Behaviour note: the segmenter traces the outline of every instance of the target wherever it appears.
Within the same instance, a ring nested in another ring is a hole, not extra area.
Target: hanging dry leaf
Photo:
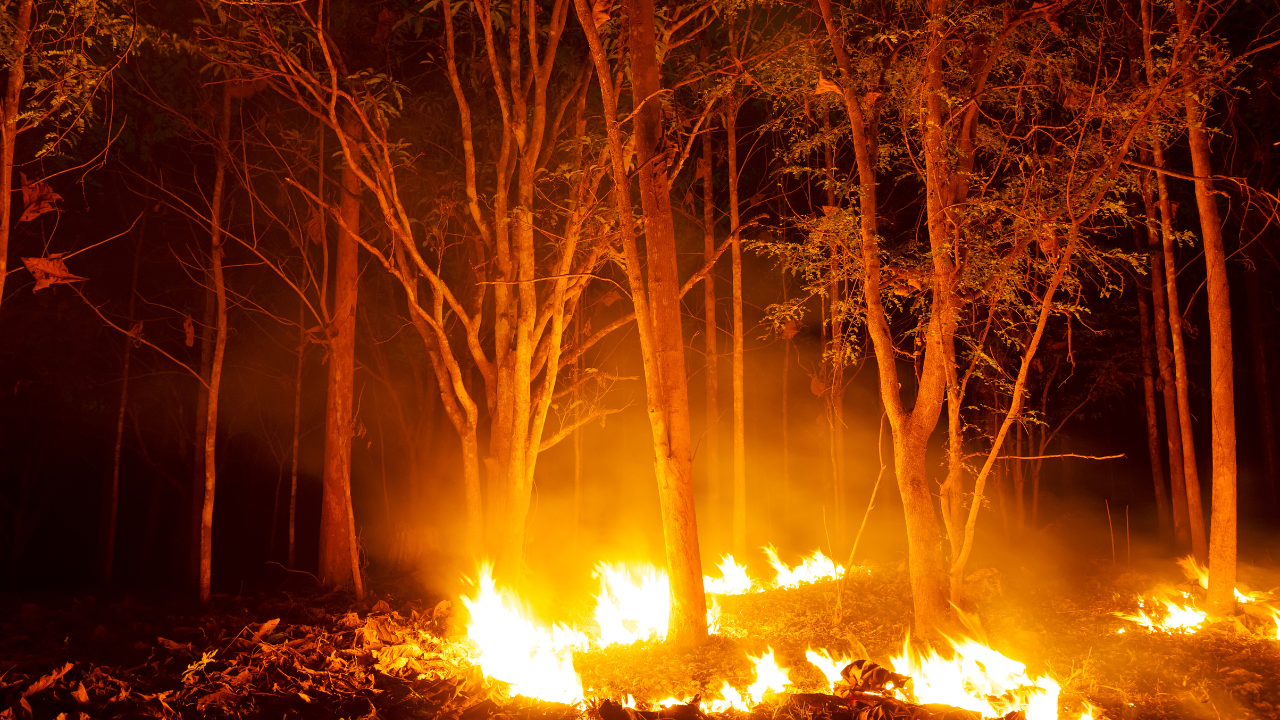
[[[816,374],[810,374],[810,390],[813,395],[817,396],[821,396],[825,393],[827,388],[826,383],[820,375]]]
[[[54,203],[62,199],[48,184],[42,181],[31,182],[24,173],[20,173],[24,206],[24,211],[19,221],[27,221],[32,220],[46,212],[56,210]]]
[[[819,95],[831,92],[842,95],[844,91],[834,82],[827,79],[820,74],[813,95]]]
[[[597,30],[611,19],[609,14],[612,4],[612,0],[595,0],[592,5],[592,14],[593,22]]]
[[[190,315],[184,313],[184,321],[183,326],[185,338],[185,343],[187,347],[193,347],[195,335],[193,321]]]
[[[600,298],[600,302],[606,307],[611,306],[614,302],[618,301],[621,297],[617,290],[610,290],[609,292]]]
[[[384,44],[390,37],[391,31],[401,15],[387,7],[383,7],[378,14],[376,30],[371,40],[372,44]]]
[[[143,329],[143,321],[139,320],[132,326],[128,333],[131,343],[132,341],[135,345],[140,341]]]
[[[324,239],[324,229],[321,212],[318,211],[313,213],[305,225],[305,231],[308,239],[317,244],[321,244]]]
[[[36,284],[32,291],[37,291],[54,284],[67,283],[86,280],[87,278],[72,275],[67,269],[60,253],[56,253],[44,258],[21,258],[26,267],[36,279]]]
[[[783,327],[780,333],[781,337],[785,340],[789,340],[795,337],[798,333],[801,326],[799,322],[795,320],[793,320],[786,323]]]

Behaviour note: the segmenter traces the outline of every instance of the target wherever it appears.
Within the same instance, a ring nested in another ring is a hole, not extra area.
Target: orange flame
[[[747,593],[753,590],[754,583],[748,574],[746,568],[736,562],[732,555],[724,554],[718,567],[722,577],[716,578],[704,575],[704,591],[709,594],[734,595]]]
[[[845,570],[818,550],[794,567],[790,567],[780,560],[774,547],[770,545],[763,548],[777,574],[774,586],[778,588],[794,588],[804,584],[837,579],[843,576]]]
[[[950,640],[955,653],[952,659],[943,658],[931,649],[921,652],[914,652],[909,642],[904,643],[903,654],[890,660],[895,672],[913,677],[914,701],[926,704],[938,703],[982,713],[983,717],[1001,717],[1020,710],[1027,720],[1057,720],[1060,685],[1048,676],[1033,677],[1027,674],[1025,664],[1011,659],[976,640]]]

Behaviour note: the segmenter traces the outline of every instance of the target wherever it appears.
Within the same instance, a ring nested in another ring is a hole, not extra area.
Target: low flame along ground
[[[1193,634],[1201,630],[1208,621],[1208,614],[1197,607],[1196,598],[1190,591],[1164,587],[1137,598],[1138,611],[1134,614],[1116,613],[1118,617],[1137,624],[1150,631],[1180,634]],[[1244,591],[1237,587],[1233,590],[1237,601],[1244,606],[1253,606],[1269,614],[1275,623],[1274,638],[1280,640],[1280,610],[1266,601],[1273,599],[1270,593],[1254,591]],[[1208,590],[1209,570],[1198,563],[1192,555],[1177,560],[1188,580],[1203,590]],[[1126,628],[1120,627],[1117,632],[1124,633]]]
[[[470,613],[467,635],[476,647],[478,663],[485,676],[508,684],[511,694],[553,702],[576,703],[589,698],[573,665],[573,652],[606,645],[664,638],[670,606],[669,586],[665,571],[650,565],[599,564],[595,567],[601,588],[596,598],[595,619],[599,629],[593,632],[537,621],[517,593],[497,586],[488,566],[481,567],[474,596],[461,598]],[[1028,720],[1059,720],[1059,684],[1049,676],[1028,676],[1026,666],[973,639],[952,640],[948,658],[929,648],[920,649],[905,641],[901,653],[890,660],[893,671],[913,677],[914,695],[903,689],[892,690],[898,699],[928,704],[937,703],[979,712],[985,717],[999,717],[1020,710]],[[751,710],[768,696],[786,692],[791,684],[787,668],[780,667],[771,648],[758,657],[751,657],[755,681],[741,689],[724,680],[715,697],[704,698],[702,707],[714,713]],[[764,550],[777,574],[771,587],[780,588],[840,578],[844,569],[817,551],[792,568],[780,559],[771,546]],[[704,586],[709,594],[738,594],[763,589],[733,557],[725,555],[719,566],[721,577],[704,577]],[[823,673],[832,691],[852,658],[834,657],[825,649],[809,649],[806,659]],[[717,609],[713,596],[708,618],[714,632]],[[1071,714],[1072,719],[1092,720],[1091,711]],[[671,697],[658,703],[660,707],[682,702]],[[634,708],[636,702],[628,696],[623,703]]]

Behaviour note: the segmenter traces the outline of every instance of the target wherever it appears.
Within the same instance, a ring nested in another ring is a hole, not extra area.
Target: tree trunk
[[[1153,362],[1153,340],[1146,298],[1146,289],[1139,284],[1136,290],[1140,325],[1144,402],[1149,457],[1154,487],[1160,533],[1161,537],[1168,539],[1171,535],[1171,518],[1164,478],[1163,464],[1161,458],[1158,414],[1155,397],[1155,382]],[[1135,241],[1140,252],[1143,245],[1140,230],[1135,226]]]
[[[1183,96],[1195,183],[1195,192],[1201,227],[1207,273],[1206,292],[1210,331],[1210,379],[1212,434],[1212,497],[1209,548],[1209,576],[1208,599],[1210,612],[1219,616],[1234,615],[1237,542],[1237,475],[1232,334],[1228,277],[1220,216],[1214,196],[1209,138],[1205,128],[1206,113],[1197,94],[1189,92]],[[1189,37],[1198,24],[1185,0],[1175,0],[1175,9],[1183,35]],[[1183,78],[1189,84],[1196,79],[1192,70],[1186,69]]]
[[[741,100],[732,96],[726,102],[727,107],[724,117],[727,133],[727,148],[729,179],[729,201],[731,244],[733,340],[732,363],[733,410],[733,503],[732,542],[733,552],[740,557],[745,556],[747,539],[745,429],[744,338],[742,268],[739,205],[736,119]]]
[[[1026,524],[1025,482],[1023,461],[1019,458],[1023,455],[1023,432],[1022,423],[1018,422],[1014,427],[1013,457],[1011,461],[1013,465],[1013,480],[1015,504],[1015,537],[1019,539],[1025,534]]]
[[[211,258],[211,273],[216,304],[215,334],[210,367],[203,442],[204,488],[200,519],[199,600],[202,605],[207,605],[211,598],[211,562],[213,519],[216,479],[216,465],[215,448],[220,387],[227,336],[227,301],[222,262],[224,251],[221,212],[225,189],[226,168],[229,158],[229,145],[231,106],[230,85],[224,85],[222,109],[216,153],[215,182],[211,200],[210,213],[212,221]]]
[[[104,586],[110,587],[113,577],[116,529],[117,525],[121,452],[128,396],[131,355],[134,339],[133,335],[126,335],[125,342],[120,399],[118,407],[111,479],[108,491],[108,502],[105,532],[103,575]],[[135,253],[130,290],[128,320],[129,330],[132,334],[135,325],[136,291],[143,236],[145,232],[145,221],[139,231],[139,238]]]
[[[348,163],[342,169],[339,211],[344,225],[337,234],[332,322],[328,332],[329,356],[328,391],[325,418],[325,442],[322,493],[319,579],[324,584],[353,588],[359,598],[364,597],[359,565],[359,549],[356,543],[350,489],[351,441],[355,419],[352,406],[354,391],[355,318],[358,288],[358,243],[354,234],[359,229],[360,185],[353,168]],[[358,137],[358,126],[351,122],[344,130],[353,140]]]
[[[830,255],[830,268],[833,279],[828,288],[827,304],[830,321],[830,362],[826,397],[830,444],[829,451],[832,468],[832,485],[833,521],[836,546],[843,548],[846,541],[846,483],[844,402],[845,386],[843,375],[845,364],[843,348],[844,340],[840,308],[841,302],[841,243],[832,243]],[[824,146],[824,167],[827,184],[825,192],[828,206],[836,207],[834,146],[827,142]],[[824,127],[829,124],[828,117],[824,116]]]
[[[1152,189],[1149,185],[1143,190],[1144,208],[1147,219],[1147,246],[1150,257],[1151,288],[1153,312],[1152,327],[1163,402],[1169,470],[1172,524],[1175,546],[1181,549],[1190,548],[1190,533],[1179,408],[1174,354],[1170,346],[1169,332],[1173,323],[1168,312],[1169,293],[1166,283],[1165,268],[1167,259],[1161,238],[1161,231],[1157,226],[1157,203],[1152,200]]]
[[[721,480],[720,475],[720,434],[718,401],[719,379],[717,342],[718,336],[714,272],[708,272],[704,280],[705,350],[705,418],[706,428],[705,441],[708,533],[713,545],[723,541]],[[716,250],[712,172],[713,166],[709,129],[702,139],[702,152],[698,172],[702,176],[704,244],[704,262],[713,262]]]
[[[287,564],[289,568],[296,569],[296,521],[300,432],[300,408],[302,393],[302,379],[307,338],[305,323],[305,303],[299,297],[299,336],[295,376],[295,400],[293,410],[293,426],[291,460],[288,533]]]
[[[613,183],[613,200],[619,216],[627,280],[632,297],[645,371],[646,401],[654,443],[655,465],[672,597],[668,637],[680,645],[702,644],[707,638],[706,613],[692,487],[688,414],[687,377],[684,369],[675,245],[665,161],[659,155],[662,132],[660,103],[656,99],[661,88],[655,49],[654,10],[652,0],[629,0],[627,9],[633,95],[643,104],[635,113],[635,138],[650,276],[647,288],[642,278],[622,139],[617,114],[617,98],[612,69],[592,19],[592,9],[587,0],[575,0],[575,9],[586,34],[602,95]]]
[[[12,184],[18,127],[18,116],[21,110],[21,92],[25,79],[25,56],[29,39],[34,0],[19,0],[16,16],[13,22],[6,91],[2,109],[3,117],[0,121],[0,300],[2,300],[5,282],[8,272],[8,249],[11,226],[13,189]]]
[[[206,274],[205,294],[200,337],[200,383],[197,388],[196,417],[196,430],[193,442],[193,470],[191,490],[188,498],[189,502],[188,570],[191,586],[198,589],[200,584],[202,517],[204,502],[204,488],[206,479],[205,458],[205,439],[208,433],[208,421],[209,391],[214,359],[217,314],[217,300],[211,266]]]
[[[1174,251],[1172,205],[1169,197],[1167,175],[1163,172],[1157,172],[1158,207],[1160,211],[1169,322],[1174,363],[1177,405],[1183,462],[1184,485],[1187,508],[1188,527],[1193,553],[1202,561],[1207,555],[1207,548],[1192,424],[1189,402],[1189,379],[1183,339],[1181,309],[1179,304],[1176,280],[1177,273]],[[1148,85],[1155,86],[1155,67],[1151,51],[1150,0],[1142,0],[1144,56]],[[1154,166],[1162,170],[1166,167],[1162,144],[1159,139],[1152,139],[1151,148]],[[1175,520],[1177,506],[1175,501]]]

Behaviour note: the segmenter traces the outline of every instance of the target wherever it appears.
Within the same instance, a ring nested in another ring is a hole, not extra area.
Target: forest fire
[[[594,615],[597,629],[572,628],[559,624],[544,624],[533,618],[517,593],[497,587],[488,565],[481,568],[475,595],[461,599],[471,614],[466,634],[477,650],[477,662],[485,676],[507,684],[510,695],[569,704],[596,699],[584,686],[572,662],[575,651],[665,638],[670,589],[664,572],[650,565],[602,564],[595,566],[600,585]],[[902,702],[962,708],[992,719],[1018,713],[1027,720],[1058,720],[1060,685],[1049,676],[1029,676],[1026,666],[973,639],[950,640],[950,658],[929,647],[917,647],[906,639],[899,654],[889,660],[894,671],[910,680],[880,685],[886,695]],[[749,654],[754,679],[740,690],[724,679],[704,702],[711,713],[748,712],[793,688],[789,669],[781,665],[772,647],[757,656]],[[809,648],[804,658],[823,674],[828,694],[848,690],[863,666],[852,659]],[[807,564],[811,572],[823,573],[821,553],[814,553],[806,564],[792,568],[782,565],[776,587],[785,588],[799,576]],[[727,555],[721,567],[729,575],[745,576],[745,569]],[[660,708],[684,703],[671,697],[652,703]],[[621,704],[634,709],[638,702],[628,693]],[[859,693],[877,695],[858,686]],[[772,561],[777,554],[766,548]],[[1089,720],[1090,710],[1079,716]]]

